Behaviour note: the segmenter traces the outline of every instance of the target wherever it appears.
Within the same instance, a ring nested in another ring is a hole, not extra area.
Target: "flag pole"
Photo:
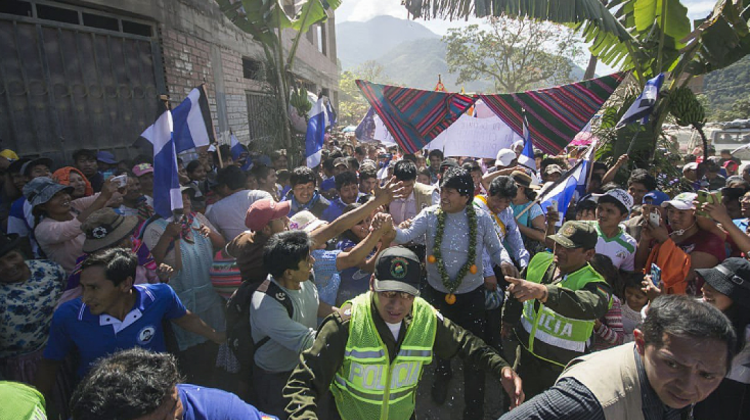
[[[216,137],[216,132],[215,127],[212,116],[211,116],[210,120],[212,133],[213,133],[216,139],[216,149],[217,155],[219,159],[219,165],[220,169],[223,169],[223,159],[221,155],[220,146],[221,145]],[[206,83],[205,82],[200,85],[200,87],[203,91],[205,98],[208,98],[208,95],[206,87]]]
[[[562,176],[555,182],[546,189],[545,192],[550,191],[562,183],[562,182],[567,180],[567,175],[576,169],[582,164],[583,160],[582,160],[577,163]],[[538,204],[541,200],[542,194],[540,193],[535,200],[520,213],[515,217],[518,221],[534,204]]]
[[[640,133],[640,129],[637,129],[634,135],[631,140],[625,155],[629,155],[632,150],[634,143],[637,138],[638,134]]]

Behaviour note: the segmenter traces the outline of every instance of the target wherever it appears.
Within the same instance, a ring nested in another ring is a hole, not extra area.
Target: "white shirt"
[[[404,221],[414,218],[419,212],[416,206],[416,200],[413,190],[406,199],[395,199],[389,206],[390,213],[397,226]],[[431,205],[439,204],[440,199],[440,192],[436,189],[432,192]]]
[[[268,192],[260,190],[241,190],[216,202],[206,213],[208,219],[219,231],[226,240],[230,241],[247,229],[245,225],[245,219],[248,208],[256,201],[265,198],[272,199],[272,197]]]
[[[619,231],[616,235],[610,238],[605,237],[600,228],[598,222],[595,222],[596,229],[598,234],[598,241],[595,249],[597,253],[608,256],[612,260],[614,267],[626,271],[634,272],[634,259],[637,246],[637,242],[633,237],[626,233],[622,226],[618,227]]]

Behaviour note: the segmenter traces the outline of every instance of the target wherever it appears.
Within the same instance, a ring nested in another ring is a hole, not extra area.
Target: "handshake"
[[[370,232],[378,231],[384,234],[391,234],[395,233],[395,228],[393,224],[393,220],[391,215],[387,213],[377,213],[373,218],[370,227]]]

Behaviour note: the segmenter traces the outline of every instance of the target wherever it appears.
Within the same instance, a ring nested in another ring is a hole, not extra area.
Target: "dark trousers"
[[[425,299],[441,312],[447,318],[480,338],[485,337],[485,298],[482,286],[470,292],[456,295],[456,302],[452,305],[447,304],[445,300],[445,293],[437,291],[428,284],[425,288]],[[485,371],[466,361],[463,365],[464,377],[464,388],[465,412],[469,413],[476,418],[483,418]],[[436,366],[435,381],[447,382],[452,375],[449,361],[435,356]]]
[[[559,375],[563,372],[564,368],[550,363],[540,359],[533,355],[521,345],[519,345],[520,353],[517,362],[517,366],[516,370],[523,382],[523,389],[527,400],[545,391],[554,385]]]
[[[281,420],[285,420],[289,417],[285,410],[288,401],[283,396],[283,390],[292,372],[268,372],[256,366],[253,369],[253,383],[257,398],[257,408],[265,413],[278,417]]]
[[[192,384],[208,387],[216,387],[214,376],[216,369],[216,362],[218,353],[219,345],[210,341],[192,346],[183,351],[176,352],[176,354],[180,370],[185,376],[188,382]]]

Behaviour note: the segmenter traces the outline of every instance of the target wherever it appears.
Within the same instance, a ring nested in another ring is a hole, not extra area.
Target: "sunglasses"
[[[411,294],[406,292],[388,291],[384,291],[382,292],[378,292],[379,295],[384,298],[388,299],[392,299],[398,297],[405,299],[410,300],[414,299],[415,296]]]

